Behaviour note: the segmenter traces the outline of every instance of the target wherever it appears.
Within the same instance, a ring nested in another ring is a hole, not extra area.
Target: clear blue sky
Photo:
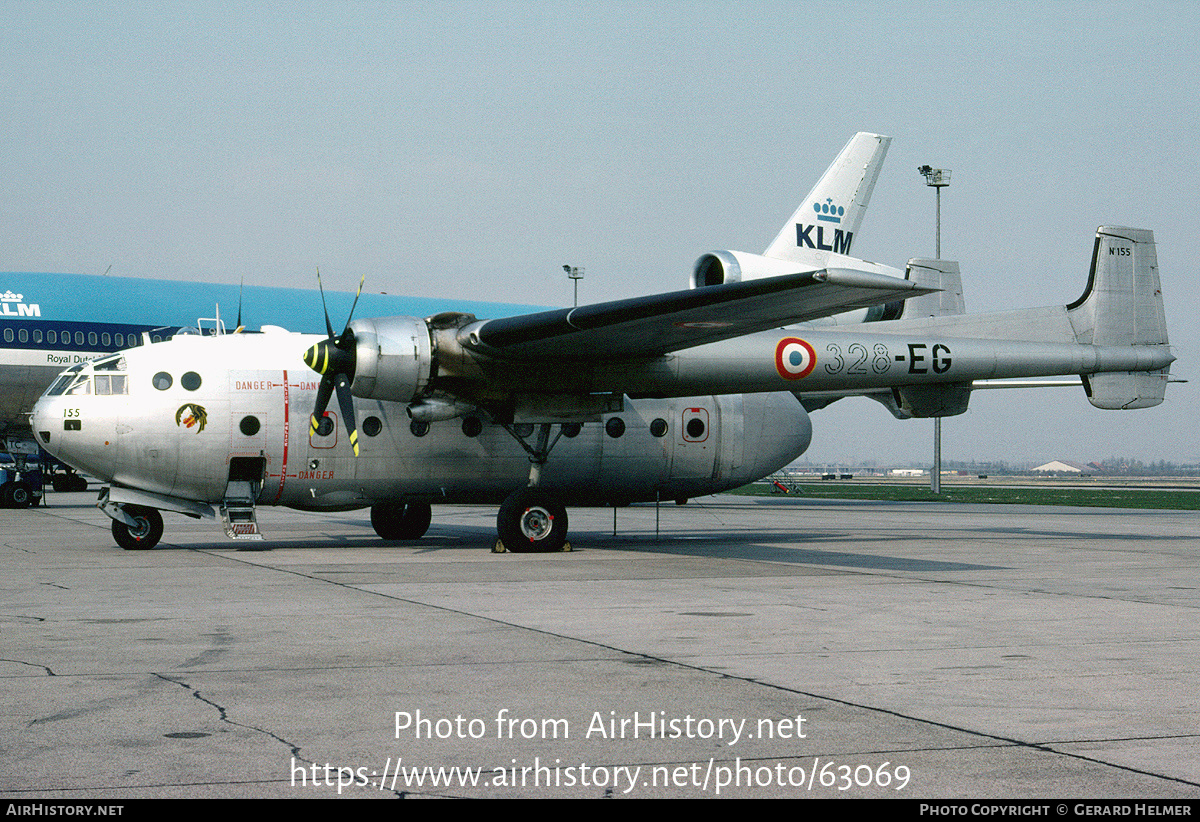
[[[492,2],[219,4],[3,2],[0,128],[0,270],[60,271],[222,282],[305,285],[318,265],[328,286],[352,289],[365,272],[369,290],[554,305],[572,301],[562,263],[587,267],[580,300],[595,301],[681,288],[697,255],[716,248],[762,251],[851,133],[867,129],[895,137],[855,252],[893,266],[933,253],[933,195],[915,171],[923,162],[954,170],[943,204],[943,256],[961,261],[970,312],[1069,302],[1082,292],[1097,224],[1154,228],[1178,377],[1195,378],[1200,294],[1195,270],[1200,42],[1200,3]],[[1100,459],[1113,456],[1200,462],[1200,384],[1170,385],[1165,405],[1122,414],[1092,409],[1079,389],[976,393],[967,415],[945,421],[947,459]],[[928,461],[931,422],[898,422],[869,400],[851,399],[814,414],[813,461]]]

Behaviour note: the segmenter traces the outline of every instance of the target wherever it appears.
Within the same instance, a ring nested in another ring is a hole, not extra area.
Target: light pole
[[[575,267],[568,265],[563,265],[562,268],[567,274],[570,279],[574,281],[574,306],[578,307],[578,281],[584,277],[585,269],[582,267]]]
[[[951,170],[945,169],[935,169],[928,165],[918,167],[918,172],[925,177],[927,186],[934,187],[936,194],[936,210],[935,237],[936,259],[941,260],[940,227],[940,197],[941,189],[948,186],[951,178]],[[941,416],[935,416],[934,421],[934,463],[931,479],[931,491],[935,494],[940,494],[941,457]]]

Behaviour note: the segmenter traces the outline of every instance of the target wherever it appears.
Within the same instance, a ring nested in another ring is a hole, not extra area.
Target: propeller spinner
[[[307,365],[322,376],[314,409],[310,421],[310,435],[316,433],[322,419],[326,417],[329,400],[335,391],[341,412],[355,456],[359,454],[357,428],[350,385],[353,379],[356,365],[356,341],[350,323],[365,280],[363,276],[342,333],[335,338],[328,312],[318,269],[317,274],[324,312],[328,338],[315,344],[305,352],[304,360]]]

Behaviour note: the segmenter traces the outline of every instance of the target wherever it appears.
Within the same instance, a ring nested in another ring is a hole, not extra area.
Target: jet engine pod
[[[356,345],[356,365],[351,391],[355,397],[408,403],[423,393],[429,382],[432,370],[432,347],[429,329],[424,320],[411,317],[384,318],[356,320],[351,325]]]
[[[691,283],[692,288],[719,284],[753,280],[762,278],[796,273],[802,270],[809,270],[809,266],[786,260],[771,258],[739,251],[721,250],[711,252],[700,257],[695,263]]]

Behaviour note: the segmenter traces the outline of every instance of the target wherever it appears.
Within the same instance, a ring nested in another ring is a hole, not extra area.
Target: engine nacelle
[[[796,273],[806,270],[811,270],[811,266],[787,260],[766,257],[745,252],[726,250],[718,250],[701,256],[695,263],[691,281],[691,288],[758,279],[762,278]]]
[[[430,380],[433,366],[431,335],[426,322],[420,318],[406,317],[355,320],[350,325],[356,341],[356,365],[351,391],[355,397],[408,403],[423,393]]]

